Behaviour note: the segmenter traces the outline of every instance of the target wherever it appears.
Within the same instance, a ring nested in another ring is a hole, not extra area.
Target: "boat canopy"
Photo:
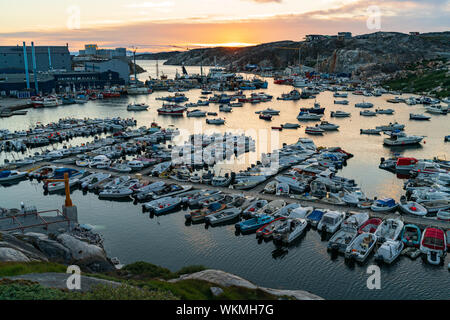
[[[441,229],[433,228],[427,228],[424,233],[422,245],[428,248],[436,250],[444,250],[445,248],[444,237],[445,239],[444,233]]]
[[[415,158],[411,158],[403,157],[402,158],[398,158],[397,162],[397,166],[405,166],[415,164],[419,161]]]
[[[7,170],[3,171],[1,171],[0,174],[0,178],[3,178],[8,177],[11,173],[11,171]]]
[[[393,207],[395,204],[395,200],[391,198],[389,198],[385,199],[377,200],[377,203],[383,206],[389,207]]]

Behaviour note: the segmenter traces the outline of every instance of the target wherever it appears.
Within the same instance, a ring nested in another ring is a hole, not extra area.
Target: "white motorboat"
[[[171,161],[168,161],[160,163],[153,168],[151,172],[151,175],[154,176],[158,176],[167,171],[171,167],[172,163]]]
[[[110,167],[110,169],[113,171],[123,173],[128,173],[132,171],[132,169],[127,165],[129,164],[123,163],[117,163]]]
[[[383,142],[384,142],[385,145],[392,146],[404,146],[409,145],[418,144],[425,138],[422,136],[413,136],[401,135],[394,133],[392,133],[389,138],[385,138]]]
[[[214,176],[211,182],[212,187],[213,186],[220,187],[227,187],[232,183],[234,176],[234,174],[231,174],[227,173],[223,176]]]
[[[358,232],[356,228],[345,226],[347,227],[343,227],[334,234],[330,239],[327,246],[328,250],[335,250],[342,253],[345,253],[348,247],[357,236]]]
[[[317,126],[318,127],[306,127],[305,132],[305,133],[310,134],[317,135],[321,135],[326,131],[324,130]]]
[[[227,222],[231,220],[233,220],[239,217],[242,211],[240,208],[230,208],[222,211],[220,211],[205,217],[206,222],[207,222],[213,226],[218,224]]]
[[[349,101],[347,100],[334,100],[334,104],[347,105],[349,104]]]
[[[401,241],[391,240],[389,239],[384,242],[378,249],[374,256],[375,260],[380,261],[382,261],[388,264],[390,264],[396,259],[399,257],[404,247],[404,243]]]
[[[266,200],[255,200],[249,204],[247,208],[244,209],[243,214],[244,217],[252,217],[259,211],[268,204],[268,201]]]
[[[345,252],[345,258],[350,259],[355,259],[356,261],[363,262],[365,261],[374,248],[377,242],[377,238],[374,234],[368,233],[362,233],[353,240],[348,246]]]
[[[270,181],[265,187],[263,191],[267,194],[275,194],[277,190],[278,181]]]
[[[436,216],[438,220],[450,222],[450,210],[439,210]]]
[[[82,190],[83,189],[91,190],[93,189],[104,181],[110,178],[112,174],[102,173],[94,173],[80,180]]]
[[[100,155],[95,157],[90,161],[89,162],[89,167],[92,168],[104,169],[109,167],[111,163],[111,160],[107,157],[104,155]]]
[[[156,215],[160,215],[161,214],[166,213],[175,209],[181,204],[182,200],[180,197],[176,196],[174,197],[170,196],[168,197],[160,198],[144,204],[143,206],[145,209],[150,211]]]
[[[420,204],[416,202],[412,201],[407,201],[409,202],[401,203],[399,205],[399,209],[405,213],[418,216],[425,216],[428,212],[426,208]]]
[[[351,115],[350,113],[343,111],[340,110],[336,111],[331,111],[331,117],[340,117],[338,118],[346,117],[350,117]]]
[[[132,170],[137,171],[144,169],[145,166],[143,162],[138,160],[132,160],[127,163],[127,166],[131,168]]]
[[[149,106],[143,103],[139,104],[135,103],[127,106],[127,110],[130,111],[144,111],[148,110]]]
[[[291,192],[298,193],[303,193],[307,187],[307,185],[301,181],[301,180],[294,176],[280,175],[275,177],[276,181],[287,184],[288,185]]]
[[[390,123],[387,125],[377,126],[376,129],[378,129],[382,131],[389,131],[404,130],[405,126],[405,125],[394,122],[395,123]]]
[[[322,121],[318,126],[320,129],[328,131],[338,130],[340,126],[332,123],[330,123],[327,121]]]
[[[317,230],[327,232],[333,234],[338,229],[345,218],[345,214],[344,212],[334,211],[327,211],[322,217],[322,218],[318,224],[317,226]]]
[[[383,114],[392,115],[395,111],[396,110],[390,109],[376,109],[376,113],[379,114]]]
[[[257,212],[257,214],[269,215],[273,215],[281,209],[286,205],[286,202],[283,200],[276,200],[269,202],[269,203]]]
[[[187,113],[187,117],[206,117],[207,113],[208,112],[197,109],[194,109],[196,110],[188,111]]]
[[[444,211],[448,209],[450,209],[450,199],[443,199],[439,200],[433,200],[419,201],[422,206],[429,212],[427,213],[436,213],[440,211]]]
[[[410,119],[413,120],[430,120],[431,118],[432,117],[421,114],[416,114],[410,113]]]
[[[268,179],[268,177],[264,175],[256,175],[254,176],[238,176],[235,178],[234,189],[243,190],[248,190],[253,188],[262,183]]]
[[[135,190],[135,195],[136,199],[141,200],[147,199],[152,192],[163,189],[165,185],[166,184],[162,181],[157,181],[159,182],[152,183]]]
[[[387,240],[397,240],[399,237],[403,229],[404,225],[404,224],[401,220],[392,218],[390,218],[385,220],[380,224],[375,232],[375,234],[377,237],[378,241],[383,242]]]
[[[269,108],[261,111],[254,112],[257,114],[272,115],[279,115],[280,113],[280,111]]]
[[[219,107],[219,111],[224,112],[232,112],[233,108],[230,106],[226,105],[222,105]]]
[[[428,112],[434,114],[444,114],[444,115],[448,113],[448,107],[439,105],[430,105],[425,107],[427,111]]]
[[[361,102],[363,103],[359,103],[355,104],[355,107],[358,108],[372,108],[374,106],[373,103],[367,102]]]
[[[362,134],[366,134],[379,135],[382,131],[383,130],[377,129],[360,129],[360,133]]]
[[[350,215],[347,219],[342,222],[341,227],[342,228],[348,227],[355,228],[358,230],[369,218],[369,214],[366,212],[362,212]]]
[[[362,116],[376,116],[377,114],[378,113],[373,111],[367,110],[363,110],[365,111],[361,111],[360,114]]]
[[[282,183],[278,182],[276,188],[276,195],[279,196],[288,196],[290,191],[289,186],[287,183]]]
[[[225,124],[225,120],[220,118],[216,118],[218,119],[206,119],[206,123],[209,124],[217,125],[221,125]]]
[[[284,129],[297,129],[301,126],[299,124],[285,123],[287,124],[283,124],[280,126]]]
[[[301,111],[297,117],[298,120],[301,121],[316,121],[321,120],[321,119],[323,115],[310,113],[309,112]]]
[[[275,243],[289,244],[293,242],[302,235],[305,231],[308,224],[305,219],[295,218],[290,218],[282,221],[280,225],[276,227],[272,234]]]

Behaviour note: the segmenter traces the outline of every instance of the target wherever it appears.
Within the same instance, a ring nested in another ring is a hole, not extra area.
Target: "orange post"
[[[66,197],[65,202],[65,207],[73,207],[73,205],[72,201],[70,197],[70,191],[69,178],[69,174],[66,172],[64,175],[64,179],[48,179],[44,181],[47,182],[64,182],[65,184],[65,193]]]

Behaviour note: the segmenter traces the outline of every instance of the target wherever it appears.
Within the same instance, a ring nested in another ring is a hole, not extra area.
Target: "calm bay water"
[[[131,202],[117,202],[101,201],[93,194],[83,195],[81,191],[75,190],[72,195],[73,202],[78,206],[79,222],[92,224],[105,237],[105,247],[110,257],[116,256],[125,264],[141,260],[160,265],[175,271],[186,265],[199,264],[233,273],[263,286],[278,288],[306,290],[328,299],[449,299],[450,275],[446,267],[431,267],[420,260],[412,261],[403,256],[391,266],[382,265],[381,290],[369,290],[366,286],[366,267],[373,263],[372,258],[363,265],[345,263],[343,256],[333,257],[326,250],[327,244],[315,230],[311,230],[295,245],[283,251],[276,250],[272,242],[258,243],[254,235],[235,236],[234,225],[206,229],[204,225],[185,226],[184,211],[152,219]],[[391,96],[372,98],[349,95],[350,105],[334,105],[332,93],[324,92],[317,97],[317,101],[327,108],[325,120],[341,125],[340,131],[313,138],[317,146],[339,146],[355,155],[339,174],[356,180],[370,196],[393,196],[397,198],[402,194],[402,181],[391,173],[378,169],[380,157],[390,157],[394,151],[382,145],[383,136],[368,136],[359,134],[360,128],[369,128],[395,121],[406,124],[407,133],[427,136],[422,147],[402,150],[402,154],[419,158],[428,158],[439,155],[450,156],[450,145],[443,142],[443,136],[450,133],[449,116],[433,116],[430,122],[409,122],[409,113],[423,113],[423,106],[392,105],[384,101]],[[148,125],[154,120],[164,127],[170,125],[193,132],[196,126],[221,132],[235,130],[251,133],[258,139],[272,133],[269,128],[288,122],[294,123],[300,107],[313,105],[315,100],[302,100],[298,102],[276,101],[277,96],[290,91],[291,86],[275,86],[269,78],[269,91],[275,98],[273,102],[235,108],[232,113],[219,113],[217,104],[203,109],[217,112],[228,121],[224,127],[210,127],[202,120],[184,118],[178,119],[157,116],[156,109],[163,103],[154,99],[168,92],[158,92],[148,96],[91,102],[82,106],[75,105],[41,110],[30,110],[27,116],[0,119],[0,128],[25,129],[39,121],[46,123],[64,117],[136,117],[139,126]],[[65,198],[60,195],[44,196],[41,183],[25,181],[10,187],[0,187],[0,207],[18,207],[21,200],[42,210],[60,208]],[[373,102],[376,108],[391,108],[396,110],[395,116],[383,115],[369,118],[360,116],[354,104],[363,100]],[[301,129],[275,132],[273,139],[279,147],[284,143],[292,143],[305,136],[303,123]],[[261,121],[254,112],[268,107],[282,111],[272,122]],[[128,113],[125,106],[132,101],[149,103],[151,111],[142,113]],[[344,110],[352,113],[352,118],[336,119],[329,117],[332,110]],[[152,74],[156,72],[155,61],[141,61],[140,64]],[[198,99],[201,90],[192,90],[185,94],[195,103]],[[170,76],[175,75],[176,67],[159,65],[161,69]],[[257,143],[256,157],[261,151],[267,151],[269,145]],[[246,168],[253,160],[252,155],[247,155],[247,163],[238,165]],[[188,72],[200,73],[199,68],[188,68]],[[142,74],[139,79],[146,80],[149,74]],[[444,266],[450,262],[448,256]]]

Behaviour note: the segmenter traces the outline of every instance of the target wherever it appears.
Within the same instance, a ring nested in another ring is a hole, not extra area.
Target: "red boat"
[[[397,171],[411,171],[416,165],[418,161],[418,160],[414,158],[401,157],[397,159],[396,168]]]
[[[439,265],[445,258],[446,253],[447,249],[446,236],[443,230],[436,228],[426,228],[422,236],[420,247],[421,252],[427,255],[427,261],[431,264],[435,265]]]
[[[256,233],[257,237],[262,237],[266,239],[268,239],[272,236],[273,232],[286,218],[284,217],[280,217],[267,224],[259,229],[258,229]]]
[[[281,127],[272,127],[272,130],[277,130],[281,131],[284,129]]]
[[[360,227],[360,228],[358,231],[359,234],[366,233],[375,233],[375,232],[380,224],[382,223],[382,220],[378,218],[372,218],[368,220]]]
[[[107,91],[102,93],[103,98],[116,98],[121,96],[122,95],[118,92],[111,92]]]

